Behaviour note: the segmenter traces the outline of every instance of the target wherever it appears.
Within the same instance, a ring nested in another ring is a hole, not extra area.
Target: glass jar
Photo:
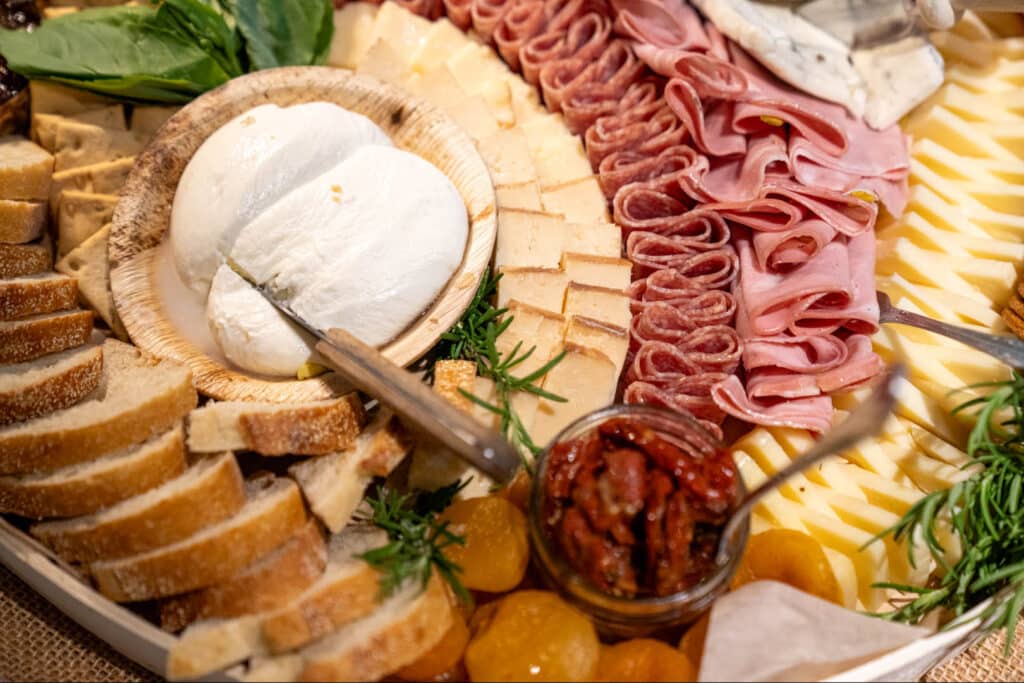
[[[588,414],[564,429],[538,458],[531,487],[529,524],[536,565],[547,582],[572,604],[592,617],[600,630],[607,635],[618,637],[636,637],[687,624],[695,620],[708,609],[716,598],[726,591],[738,565],[749,535],[749,519],[719,553],[715,567],[710,575],[693,587],[672,595],[629,598],[612,595],[601,590],[573,569],[564,558],[560,548],[550,539],[544,524],[544,481],[547,475],[548,456],[554,445],[582,437],[610,419],[624,418],[640,422],[651,428],[666,440],[719,449],[725,447],[692,419],[677,412],[652,406],[619,404]],[[736,502],[746,493],[741,479],[737,474]]]

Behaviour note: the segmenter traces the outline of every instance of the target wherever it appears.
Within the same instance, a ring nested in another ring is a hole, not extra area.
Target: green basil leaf
[[[328,0],[227,0],[245,42],[251,70],[255,70],[287,66],[322,64],[326,61],[333,35],[333,2]]]
[[[46,21],[32,32],[0,30],[0,50],[13,70],[27,77],[53,80],[85,89],[126,98],[147,101],[181,102],[220,85],[239,73],[228,71],[175,23],[163,18],[151,7],[125,7],[90,9]]]
[[[233,16],[218,4],[203,0],[165,0],[158,10],[158,20],[168,24],[176,24],[183,34],[192,37],[202,49],[214,58],[225,72],[234,76],[241,75],[244,71],[239,59],[242,48],[241,39],[236,29]]]

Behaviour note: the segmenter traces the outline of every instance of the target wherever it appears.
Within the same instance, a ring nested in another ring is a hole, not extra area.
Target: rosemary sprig
[[[556,402],[566,402],[564,398],[542,389],[537,383],[565,357],[564,351],[531,373],[522,377],[514,376],[513,371],[532,356],[536,347],[524,350],[521,341],[506,353],[500,353],[497,345],[498,339],[511,324],[514,317],[507,315],[508,308],[496,308],[493,304],[501,274],[495,275],[488,269],[469,307],[458,323],[442,336],[442,356],[455,360],[468,360],[476,363],[478,375],[492,380],[495,384],[496,396],[494,404],[464,390],[460,390],[469,400],[499,416],[501,432],[515,445],[535,456],[543,449],[534,443],[512,404],[515,392],[524,392]]]
[[[957,413],[978,408],[978,419],[970,434],[967,448],[971,459],[965,466],[980,465],[984,468],[948,489],[931,493],[914,505],[898,523],[878,536],[875,541],[891,533],[895,540],[907,539],[908,555],[913,566],[915,540],[921,537],[943,573],[938,580],[925,587],[885,584],[878,586],[913,593],[915,597],[893,611],[877,615],[889,620],[917,623],[934,610],[941,608],[953,611],[958,617],[990,597],[997,596],[981,617],[985,626],[991,629],[1008,628],[1006,647],[1011,645],[1015,626],[1024,603],[1024,412],[1024,375],[1016,371],[1010,381],[976,385],[994,390],[990,393],[967,402],[952,411]],[[951,564],[937,538],[936,529],[939,523],[950,523],[962,546],[961,558]]]
[[[432,492],[417,492],[405,494],[380,486],[366,499],[373,513],[361,521],[369,521],[387,532],[391,543],[363,554],[359,557],[383,574],[380,584],[380,598],[385,600],[409,580],[418,580],[424,589],[434,569],[444,578],[458,597],[468,604],[472,601],[471,595],[458,578],[462,568],[445,558],[444,549],[454,544],[465,545],[465,539],[451,531],[447,522],[440,522],[437,515],[450,505],[455,495],[468,484],[469,480],[463,482],[459,481]]]

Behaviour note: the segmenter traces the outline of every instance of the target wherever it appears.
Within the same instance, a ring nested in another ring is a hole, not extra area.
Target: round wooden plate
[[[215,399],[286,402],[318,400],[334,396],[346,384],[332,374],[309,380],[268,380],[244,374],[207,355],[171,324],[156,288],[156,255],[169,236],[171,207],[178,183],[189,160],[209,135],[238,115],[257,106],[270,103],[285,106],[314,101],[328,101],[364,115],[379,125],[397,145],[430,161],[449,177],[466,202],[471,225],[463,262],[433,305],[398,337],[380,349],[385,356],[397,364],[406,366],[426,353],[457,320],[468,306],[491,259],[496,237],[496,199],[489,172],[471,139],[445,114],[427,102],[365,76],[321,66],[269,70],[243,76],[195,100],[172,117],[136,161],[114,215],[108,250],[112,295],[117,312],[134,344],[158,356],[177,359],[191,366],[198,391]]]

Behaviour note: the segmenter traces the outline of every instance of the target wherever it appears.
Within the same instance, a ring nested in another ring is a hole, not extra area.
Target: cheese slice
[[[113,105],[68,116],[64,116],[53,114],[33,114],[32,119],[32,138],[35,142],[48,151],[53,152],[56,145],[57,126],[62,122],[68,121],[99,126],[106,129],[123,131],[128,130],[123,105]]]
[[[541,202],[540,189],[536,182],[530,182],[514,185],[499,185],[495,187],[498,209],[515,209],[539,212],[543,210]]]
[[[991,238],[987,235],[970,235],[938,228],[916,212],[911,212],[904,215],[898,224],[886,228],[882,233],[887,240],[896,237],[908,237],[917,247],[937,251],[944,251],[949,254],[970,254],[975,257],[1013,262],[1024,261],[1024,244],[1015,241]]]
[[[371,3],[358,2],[346,3],[340,10],[335,10],[333,18],[334,32],[327,64],[331,66],[355,70],[373,43],[372,37],[379,6]]]
[[[109,263],[107,257],[107,250],[110,225],[106,225],[90,237],[56,264],[55,270],[76,279],[79,296],[83,303],[96,312],[114,332],[117,337],[123,340],[129,340],[115,309],[109,287]]]
[[[132,111],[131,120],[131,129],[142,135],[154,135],[166,122],[172,116],[179,111],[181,107],[165,106],[135,106]]]
[[[452,53],[472,41],[467,35],[446,18],[442,18],[431,23],[429,27],[418,46],[411,54],[410,65],[413,70],[425,74],[444,66]]]
[[[532,212],[517,210],[498,210],[498,231],[495,255],[495,266],[499,269],[506,266],[545,268],[559,268],[566,240],[567,229],[564,220],[541,212]]]
[[[606,199],[595,176],[589,176],[577,181],[555,187],[548,188],[542,192],[542,200],[546,211],[563,214],[568,221],[582,223],[606,223],[610,221]]]
[[[149,137],[133,132],[108,130],[94,125],[65,121],[58,124],[55,140],[55,172],[134,156],[142,151],[148,142]]]
[[[567,343],[563,347],[565,355],[560,363],[548,374],[544,384],[544,390],[564,398],[566,402],[555,402],[545,398],[539,401],[531,433],[537,445],[546,445],[572,422],[588,413],[611,404],[614,400],[618,377],[614,363],[601,353],[595,350]]]
[[[531,143],[531,154],[543,190],[553,190],[588,179],[594,179],[590,162],[579,138],[568,133],[559,121],[560,127],[559,133],[550,133],[543,130],[532,130],[528,124],[522,127]],[[546,121],[546,119],[534,118],[530,123]],[[605,199],[602,193],[602,204]]]
[[[379,40],[373,43],[356,69],[359,74],[371,76],[385,83],[400,87],[406,87],[413,74],[407,69],[397,50],[384,41]]]
[[[473,95],[449,104],[446,109],[450,116],[476,141],[483,140],[499,134],[501,127],[485,101],[478,95]]]
[[[506,267],[499,270],[501,277],[498,287],[498,307],[507,307],[512,300],[558,314],[562,313],[568,281],[563,270],[557,269]]]
[[[626,329],[581,316],[571,316],[565,330],[565,342],[582,347],[591,348],[600,352],[611,360],[616,365],[616,375],[621,375],[629,347],[629,333]]]
[[[632,320],[632,315],[630,309],[630,299],[623,291],[569,282],[566,289],[566,297],[564,313],[567,317],[575,315],[589,318],[624,329],[628,329]]]
[[[478,140],[478,148],[490,171],[494,185],[513,185],[537,181],[536,173],[524,133],[520,129],[503,129],[496,134]]]
[[[428,72],[422,73],[415,72],[409,77],[408,86],[411,91],[430,101],[437,106],[447,111],[465,99],[467,95],[448,69],[443,65]]]
[[[878,240],[876,270],[877,274],[890,275],[898,273],[912,281],[945,289],[949,291],[973,298],[983,303],[989,299],[985,294],[954,270],[937,267],[936,260],[943,258],[940,254],[924,250],[903,238],[892,240]]]
[[[513,300],[507,303],[508,313],[512,320],[510,325],[497,339],[496,348],[507,359],[514,351],[517,356],[522,356],[531,351],[530,355],[521,363],[515,366],[511,371],[514,376],[523,377],[531,375],[554,357],[562,343],[565,319],[559,314]]]
[[[890,276],[876,276],[877,290],[886,292],[896,306],[940,320],[966,326],[979,326],[985,330],[999,324],[999,315],[991,301],[952,293],[931,285],[922,285],[910,282],[897,272]],[[911,338],[924,340],[931,339],[935,336],[917,328],[907,333]]]
[[[957,468],[964,468],[970,460],[968,455],[958,448],[912,422],[900,418],[901,423],[918,446],[932,457]]]
[[[413,13],[396,3],[388,1],[381,4],[369,40],[371,46],[380,41],[388,45],[395,53],[396,57],[403,66],[410,66],[410,59],[422,46],[431,27],[431,22]]]
[[[29,82],[31,109],[31,114],[54,114],[64,116],[71,116],[84,112],[117,104],[114,100],[97,94],[47,81],[33,80]]]
[[[615,258],[620,257],[622,253],[622,243],[621,232],[618,226],[612,223],[604,222],[597,222],[593,223],[570,223],[567,227],[568,232],[565,250],[572,253]]]
[[[988,157],[1010,161],[1018,159],[1011,150],[1004,147],[984,132],[984,127],[976,125],[944,107],[937,106],[921,114],[912,114],[905,122],[903,130],[917,138],[930,138],[942,141],[943,145],[954,152],[969,157]]]
[[[562,265],[566,272],[570,282],[619,290],[625,290],[631,284],[632,263],[625,259],[567,252],[563,256]]]
[[[116,195],[95,194],[71,190],[67,190],[61,193],[58,206],[58,241],[57,252],[59,258],[69,253],[111,221],[118,199]]]
[[[508,68],[490,47],[472,42],[467,42],[460,47],[449,57],[446,64],[465,91],[469,94],[479,94],[486,100],[494,115],[503,126],[510,127],[515,125],[516,121],[508,81],[512,76]]]
[[[67,190],[75,190],[83,192],[108,195],[115,195],[119,194],[125,183],[134,163],[135,157],[128,158],[81,167],[55,173],[52,180],[50,202],[56,219],[60,195]]]

